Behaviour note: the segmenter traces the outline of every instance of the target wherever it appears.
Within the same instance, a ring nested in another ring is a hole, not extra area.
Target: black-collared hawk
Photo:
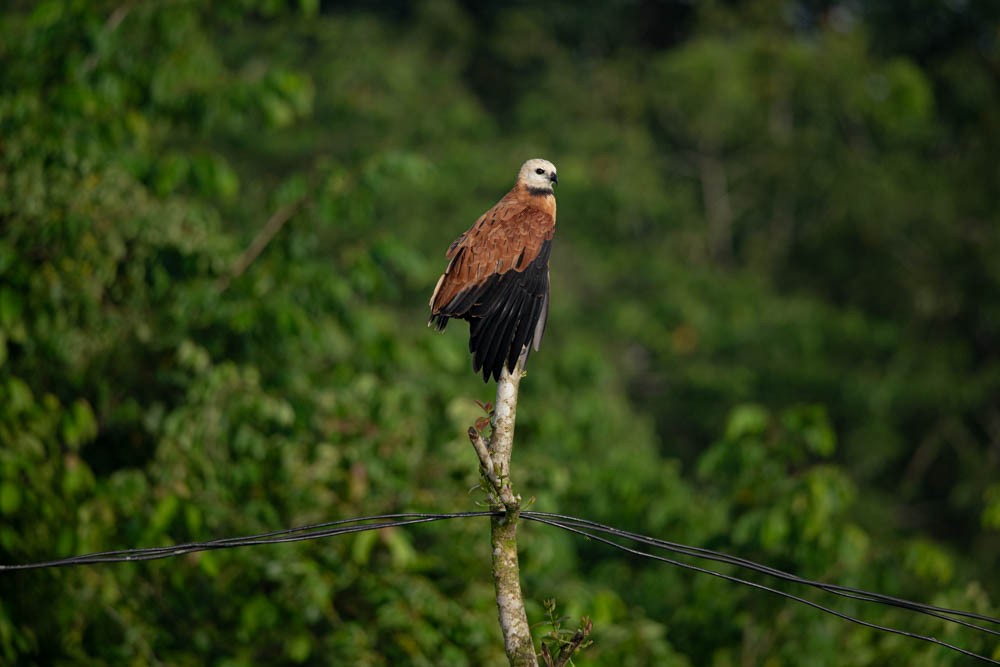
[[[473,356],[473,370],[482,373],[485,382],[491,377],[498,381],[504,366],[513,374],[518,364],[523,368],[531,345],[537,351],[545,328],[549,302],[549,275],[548,264],[556,219],[556,204],[552,186],[558,182],[555,165],[545,159],[530,159],[521,166],[515,186],[464,233],[453,242],[446,253],[449,263],[430,299],[431,314],[428,324],[443,332],[450,318],[468,320],[470,327],[469,349]]]

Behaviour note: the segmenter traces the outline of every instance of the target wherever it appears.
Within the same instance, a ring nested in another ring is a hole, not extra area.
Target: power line
[[[527,520],[559,528],[640,557],[661,562],[774,594],[811,607],[858,625],[931,643],[989,664],[1000,665],[998,661],[933,637],[873,623],[830,608],[815,602],[772,587],[621,544],[606,536],[611,536],[669,552],[731,565],[795,584],[808,586],[837,596],[913,611],[994,636],[1000,636],[999,631],[962,620],[966,618],[999,625],[1000,619],[976,613],[925,604],[869,591],[811,580],[742,558],[715,551],[662,540],[571,516],[544,512],[522,511],[519,515]],[[448,520],[503,515],[498,510],[452,513],[396,513],[331,521],[247,536],[186,543],[172,546],[108,551],[34,563],[0,565],[0,573],[103,563],[136,562],[163,559],[203,551],[313,540],[372,530]]]
[[[197,552],[257,545],[285,543],[318,539],[371,530],[417,524],[450,519],[489,516],[496,514],[490,511],[435,514],[423,513],[388,514],[326,522],[243,537],[225,538],[203,542],[194,542],[164,547],[140,548],[101,552],[35,563],[7,565],[0,565],[0,572],[22,570],[28,570],[90,564],[145,561],[163,559]]]
[[[1000,631],[967,622],[953,616],[969,618],[1000,625],[1000,619],[980,614],[920,603],[878,593],[808,579],[742,558],[703,548],[693,547],[646,536],[591,521],[565,515],[541,512],[523,512],[522,516],[533,520],[545,518],[559,521],[563,528],[568,524],[610,534],[675,553],[729,564],[761,573],[789,582],[813,587],[842,597],[891,606],[913,611],[1000,637]]]
[[[634,555],[663,562],[674,566],[720,578],[724,580],[765,591],[814,608],[852,623],[873,629],[903,636],[934,644],[989,664],[1000,665],[999,661],[946,642],[935,637],[911,632],[870,622],[833,609],[812,601],[769,586],[662,556],[649,553],[617,543],[612,540],[576,527],[572,523],[535,516],[527,516],[522,512],[526,519],[553,526],[580,535]],[[945,616],[937,616],[944,620],[958,623],[967,627],[990,631],[975,625],[956,621]],[[769,568],[761,568],[756,571],[762,571]],[[994,622],[1000,622],[995,619],[990,619]]]

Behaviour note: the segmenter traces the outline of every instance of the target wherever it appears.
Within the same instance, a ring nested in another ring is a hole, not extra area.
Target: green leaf
[[[10,288],[5,287],[0,289],[0,328],[9,329],[13,329],[18,323],[20,319],[22,307],[22,296]]]
[[[92,440],[97,436],[97,422],[89,403],[79,398],[72,405],[69,411],[64,415],[63,420],[62,432],[64,444],[72,451],[78,451],[81,445]]]
[[[299,9],[302,15],[309,18],[313,18],[319,14],[320,4],[319,0],[299,0]]]
[[[418,554],[412,545],[406,531],[395,529],[388,529],[382,532],[390,552],[394,566],[400,569],[405,569],[411,566],[415,561]]]
[[[61,19],[65,11],[64,3],[58,0],[45,0],[36,5],[31,15],[33,27],[38,28],[46,28],[55,24]]]
[[[994,484],[986,490],[984,494],[985,506],[982,513],[982,523],[985,527],[1000,531],[1000,484]]]
[[[376,542],[378,536],[375,530],[361,532],[353,540],[351,553],[353,562],[359,565],[367,565],[370,560],[372,551]]]
[[[939,585],[950,581],[954,574],[954,561],[941,547],[927,540],[919,539],[909,543],[904,553],[904,565],[919,578]]]
[[[21,492],[13,482],[9,480],[4,482],[0,491],[0,513],[7,515],[14,514],[19,508],[21,504]]]
[[[155,537],[166,533],[168,527],[175,517],[180,506],[180,502],[176,495],[170,494],[162,498],[157,504],[154,511],[149,520],[147,531],[148,537]]]
[[[92,489],[95,483],[95,479],[92,472],[87,464],[74,454],[67,454],[65,458],[65,466],[63,471],[62,484],[62,490],[68,497],[72,497]]]
[[[731,413],[726,426],[725,437],[729,440],[737,440],[745,436],[762,435],[767,429],[770,419],[770,414],[763,406],[752,404],[745,404],[735,407]]]
[[[312,653],[313,643],[312,637],[307,633],[303,632],[295,635],[288,640],[285,645],[285,653],[292,662],[298,663],[302,663],[306,661]]]

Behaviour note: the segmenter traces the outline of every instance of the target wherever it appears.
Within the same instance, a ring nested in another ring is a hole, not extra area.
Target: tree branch
[[[299,200],[290,204],[286,204],[273,213],[249,245],[233,265],[228,275],[221,277],[218,282],[219,291],[226,291],[231,281],[239,277],[251,264],[297,211],[304,201]]]
[[[587,617],[581,618],[581,626],[573,635],[569,640],[562,640],[562,643],[557,650],[556,656],[553,656],[547,645],[543,643],[541,650],[542,657],[545,667],[565,667],[569,662],[574,654],[584,646],[587,639],[592,630],[593,625],[591,620]]]
[[[709,252],[712,258],[723,264],[728,264],[732,260],[733,248],[733,212],[730,200],[726,167],[721,158],[711,152],[697,153],[696,161],[702,188],[702,197],[708,223]]]
[[[537,660],[525,610],[519,578],[519,567],[517,549],[517,521],[520,510],[520,497],[513,493],[510,478],[510,461],[512,450],[518,388],[522,373],[519,364],[512,376],[505,367],[498,382],[491,437],[487,445],[476,428],[469,428],[469,437],[480,461],[481,473],[492,489],[506,513],[491,519],[492,572],[494,580],[499,621],[504,639],[506,653],[511,667],[537,667]]]

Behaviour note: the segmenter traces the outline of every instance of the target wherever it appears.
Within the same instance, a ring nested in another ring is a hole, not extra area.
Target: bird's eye
[[[535,171],[535,173],[539,175],[543,175],[545,173],[543,168],[537,168]]]

